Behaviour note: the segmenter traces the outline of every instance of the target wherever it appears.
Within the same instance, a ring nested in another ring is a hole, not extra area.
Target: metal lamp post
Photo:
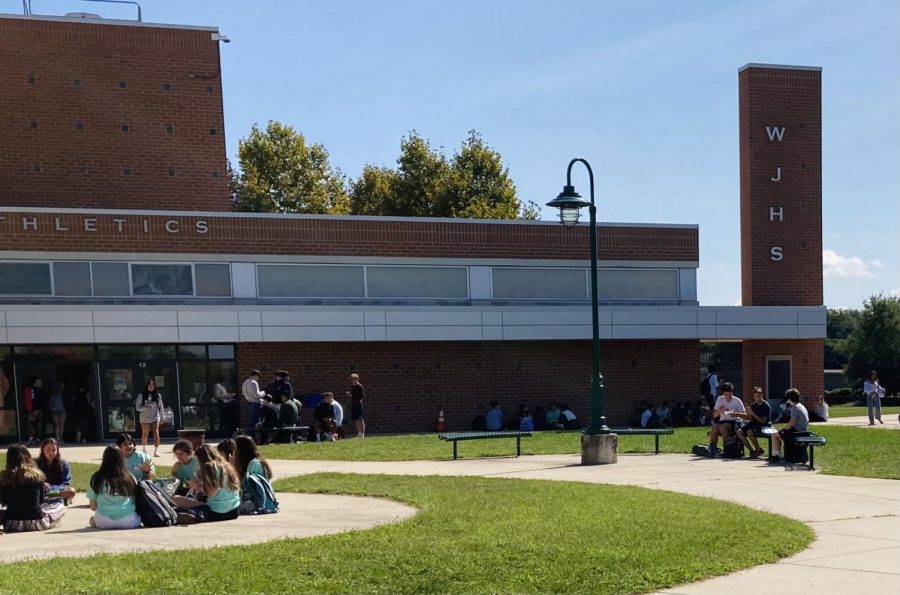
[[[591,422],[589,428],[585,431],[585,435],[597,435],[610,434],[610,430],[606,423],[604,412],[604,392],[603,381],[600,368],[598,296],[597,287],[598,269],[596,219],[596,210],[594,192],[594,179],[591,165],[583,158],[574,158],[569,163],[567,169],[567,182],[562,192],[546,205],[559,209],[561,223],[565,226],[575,226],[580,216],[580,208],[589,207],[590,221],[589,233],[591,258],[591,273],[592,329],[593,333],[592,346],[593,366],[591,380]],[[573,165],[578,162],[584,164],[588,171],[590,183],[590,202],[585,201],[575,190],[571,183],[571,174]]]

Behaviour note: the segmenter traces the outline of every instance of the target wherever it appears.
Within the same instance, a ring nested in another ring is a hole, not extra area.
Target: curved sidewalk
[[[420,475],[468,475],[575,481],[640,486],[732,501],[760,510],[778,513],[803,521],[815,530],[817,537],[810,547],[796,555],[773,564],[759,566],[733,574],[664,590],[668,594],[757,594],[762,591],[773,594],[830,593],[870,595],[874,593],[900,593],[900,481],[822,475],[802,468],[771,466],[761,461],[704,459],[683,455],[623,455],[616,465],[581,467],[579,455],[543,455],[512,458],[380,463],[347,463],[324,461],[277,461],[276,474],[287,476],[318,471]],[[738,556],[744,548],[766,547],[779,537],[773,536],[735,536],[735,549],[725,552],[710,552],[710,556]]]

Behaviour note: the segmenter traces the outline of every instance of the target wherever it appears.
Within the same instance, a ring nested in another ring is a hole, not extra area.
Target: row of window
[[[230,266],[225,264],[147,264],[116,262],[55,262],[51,263],[0,263],[0,294],[13,295],[53,295],[59,297],[119,297],[168,296],[227,297],[231,295]]]
[[[77,165],[68,171],[84,175],[88,175],[90,170],[86,165]],[[45,173],[44,165],[39,164],[33,164],[31,167],[31,172],[36,174]],[[135,170],[129,167],[122,168],[121,175],[127,177],[138,174]],[[164,168],[164,170],[169,177],[176,177],[178,171],[174,168]],[[221,173],[217,170],[213,170],[211,173],[212,178],[218,178]]]
[[[132,131],[132,127],[126,123],[121,123],[116,125],[121,132],[127,133]],[[162,127],[166,134],[170,135],[175,133],[174,125],[170,124],[167,124]],[[85,124],[81,121],[75,121],[75,129],[81,131],[85,130]],[[39,120],[32,119],[30,122],[30,129],[39,129]],[[208,128],[208,135],[213,136],[218,135],[218,128]]]
[[[84,88],[83,79],[71,79],[71,86],[74,88]],[[162,90],[165,92],[173,92],[173,85],[170,83],[162,83]],[[27,84],[32,85],[37,85],[37,78],[34,76],[28,76],[26,79]],[[116,86],[120,89],[128,89],[128,83],[124,80],[119,80]],[[215,85],[207,85],[205,90],[209,93],[215,93]]]
[[[585,300],[590,297],[588,269],[577,268],[491,267],[489,279],[478,285],[474,297],[470,287],[470,271],[468,267],[411,266],[259,264],[253,268],[241,264],[241,273],[235,281],[240,286],[256,285],[255,297],[266,298],[371,299],[425,299],[466,300],[470,298],[549,300]],[[0,262],[0,294],[69,297],[232,297],[232,269],[228,263],[160,264],[113,262],[62,262],[40,263]],[[600,269],[598,273],[598,297],[602,300],[642,300],[675,301],[679,299],[679,272],[675,269]],[[248,297],[246,291],[238,291],[239,297]]]

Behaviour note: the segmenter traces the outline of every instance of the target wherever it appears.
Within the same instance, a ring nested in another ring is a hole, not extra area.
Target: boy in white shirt
[[[709,456],[714,457],[718,451],[718,439],[720,435],[725,439],[736,431],[736,427],[739,419],[747,417],[746,410],[742,401],[733,395],[733,384],[726,382],[721,384],[722,394],[716,400],[713,417],[718,419],[718,423],[713,425],[710,431],[709,444]]]

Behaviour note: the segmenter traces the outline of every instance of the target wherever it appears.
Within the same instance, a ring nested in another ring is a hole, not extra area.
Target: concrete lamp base
[[[581,465],[591,465],[612,464],[617,462],[617,434],[588,435],[584,434],[581,439],[582,441],[582,450]]]

